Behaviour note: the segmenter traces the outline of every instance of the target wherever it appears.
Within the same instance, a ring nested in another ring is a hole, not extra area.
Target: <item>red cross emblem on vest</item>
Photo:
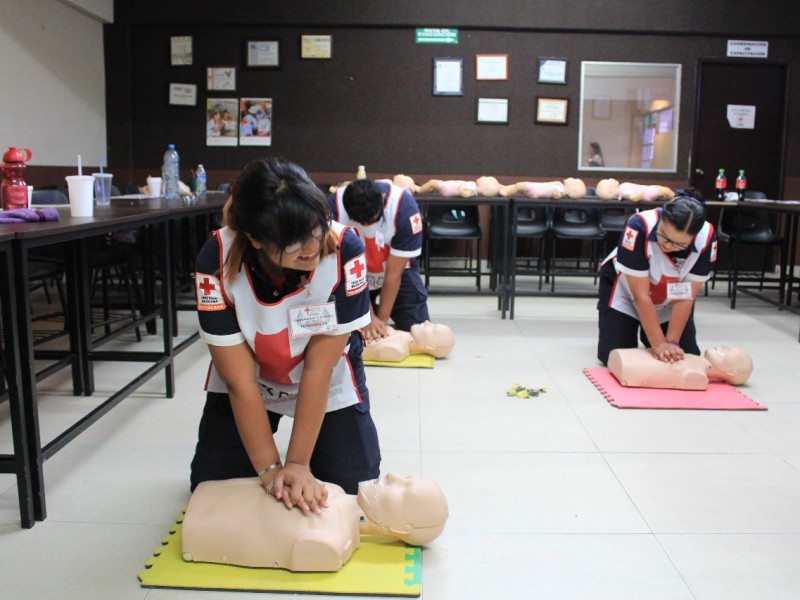
[[[360,259],[356,259],[353,264],[353,266],[350,270],[350,273],[354,275],[355,277],[360,278],[365,269],[365,265]]]
[[[205,295],[209,295],[212,291],[216,289],[216,286],[206,277],[205,277],[199,287]]]

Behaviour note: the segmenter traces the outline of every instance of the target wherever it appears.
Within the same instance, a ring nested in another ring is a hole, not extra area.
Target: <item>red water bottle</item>
[[[739,201],[745,201],[745,194],[747,186],[747,182],[744,170],[739,170],[739,174],[736,179],[735,184],[737,195]]]
[[[31,160],[32,154],[28,148],[22,148],[10,147],[3,156],[2,172],[3,176],[2,185],[2,210],[12,210],[22,208],[28,208],[28,192],[27,185],[24,179],[25,162]]]
[[[715,180],[715,200],[725,200],[725,198],[727,183],[726,177],[723,169],[719,169],[719,172]]]

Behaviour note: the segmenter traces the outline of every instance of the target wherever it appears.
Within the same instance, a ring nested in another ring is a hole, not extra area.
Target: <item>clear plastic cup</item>
[[[98,206],[106,206],[110,204],[110,194],[113,175],[108,173],[93,173],[92,176],[94,179],[94,189],[95,201]]]

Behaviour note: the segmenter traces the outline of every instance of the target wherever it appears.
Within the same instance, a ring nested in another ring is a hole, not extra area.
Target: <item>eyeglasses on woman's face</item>
[[[304,246],[312,239],[316,240],[320,244],[321,244],[325,234],[325,230],[323,230],[322,226],[317,226],[307,237],[299,241],[284,247],[282,250],[282,254],[288,255],[295,254],[301,251]]]
[[[656,232],[660,245],[665,246],[667,245],[677,250],[688,250],[691,246],[693,236],[682,232],[675,231],[670,233],[675,237],[682,236],[685,240],[685,242],[676,241],[663,232],[664,226],[663,220],[659,225]]]

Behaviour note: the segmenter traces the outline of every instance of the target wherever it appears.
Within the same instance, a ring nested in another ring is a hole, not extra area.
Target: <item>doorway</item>
[[[785,63],[718,59],[700,59],[698,64],[696,105],[692,155],[690,169],[691,185],[710,199],[714,199],[714,181],[720,168],[725,169],[728,190],[733,192],[738,169],[745,169],[749,189],[764,192],[769,199],[782,199],[783,189],[786,115],[788,80],[788,67]],[[749,107],[743,110],[745,117],[754,110],[753,128],[732,127],[727,119],[730,105]]]

